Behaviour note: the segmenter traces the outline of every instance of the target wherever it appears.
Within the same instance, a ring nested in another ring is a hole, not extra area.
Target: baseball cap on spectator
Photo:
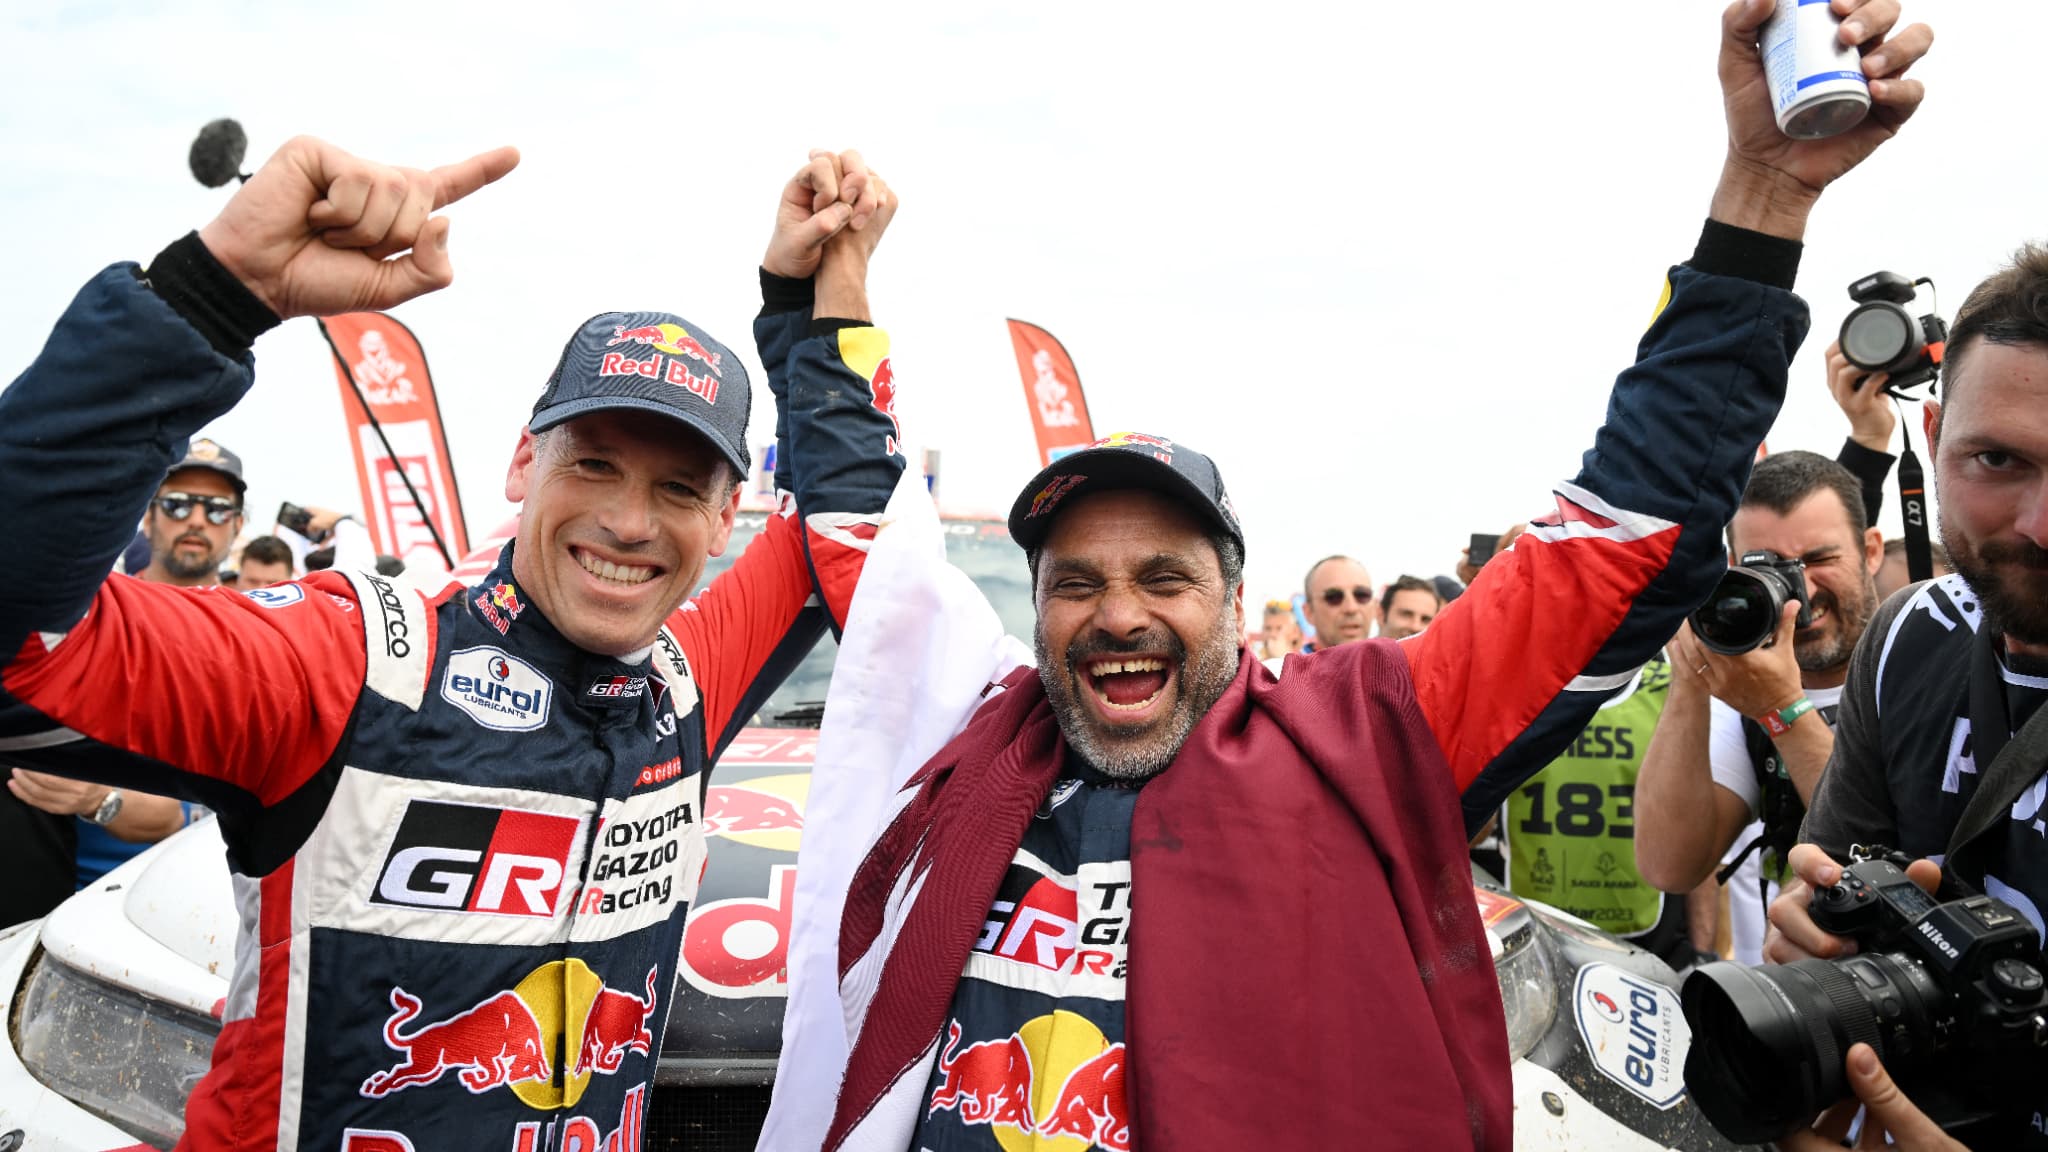
[[[1447,604],[1456,599],[1464,592],[1465,586],[1453,577],[1446,575],[1438,575],[1431,578],[1440,599],[1443,603]]]
[[[1042,544],[1057,510],[1071,496],[1107,490],[1136,488],[1154,490],[1183,503],[1234,539],[1241,551],[1245,540],[1218,470],[1210,457],[1160,436],[1121,431],[1064,456],[1040,471],[1024,488],[1011,509],[1007,523],[1015,543],[1029,552]]]
[[[243,466],[240,457],[211,439],[201,438],[190,441],[185,457],[170,468],[166,475],[189,469],[203,469],[216,472],[226,477],[234,488],[238,498],[246,494],[247,485],[243,475]]]
[[[614,313],[599,314],[584,323],[566,344],[559,362],[535,406],[527,427],[536,434],[588,413],[610,410],[639,410],[678,421],[706,436],[744,478],[752,470],[746,432],[752,403],[746,368],[726,346],[671,313]]]

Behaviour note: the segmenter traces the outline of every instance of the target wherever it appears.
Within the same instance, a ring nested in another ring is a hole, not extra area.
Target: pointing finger
[[[519,150],[510,146],[503,146],[473,156],[463,161],[433,169],[430,173],[435,189],[432,205],[436,211],[502,178],[516,168],[520,160]]]

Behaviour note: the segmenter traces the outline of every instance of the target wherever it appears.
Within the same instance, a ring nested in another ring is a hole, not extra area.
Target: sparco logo
[[[403,603],[392,584],[375,576],[366,576],[367,581],[375,591],[382,615],[387,655],[393,658],[404,658],[410,656],[409,629]]]
[[[477,647],[456,652],[450,657],[440,694],[485,727],[506,731],[531,731],[547,724],[552,696],[552,682],[528,664],[494,647]]]
[[[1926,921],[1922,921],[1917,927],[1919,932],[1930,940],[1940,950],[1952,960],[1959,958],[1959,951],[1946,940],[1942,933]]]

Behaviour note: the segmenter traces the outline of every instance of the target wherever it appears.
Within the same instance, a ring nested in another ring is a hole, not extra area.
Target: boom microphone
[[[247,149],[247,137],[241,125],[235,119],[223,118],[208,123],[200,131],[191,146],[188,161],[192,174],[203,185],[210,188],[220,187],[237,178],[245,181],[250,177],[240,171]]]

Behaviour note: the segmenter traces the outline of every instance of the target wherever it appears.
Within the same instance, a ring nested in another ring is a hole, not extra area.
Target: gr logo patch
[[[370,899],[378,904],[464,913],[548,918],[554,916],[584,823],[582,818],[530,811],[415,799],[409,802]]]

